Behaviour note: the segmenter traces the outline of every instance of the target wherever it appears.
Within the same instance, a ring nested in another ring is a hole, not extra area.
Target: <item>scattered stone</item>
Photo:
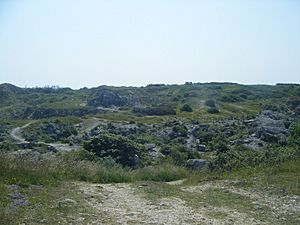
[[[8,188],[10,191],[14,191],[10,193],[9,192],[8,196],[11,201],[11,202],[8,207],[8,210],[12,210],[13,211],[17,209],[19,207],[21,207],[29,205],[29,201],[27,200],[26,196],[20,193],[19,190],[22,188],[18,185],[14,184],[12,185],[8,185],[7,189]]]
[[[198,147],[198,150],[202,152],[205,152],[206,150],[206,146],[202,144],[201,143]]]
[[[132,167],[133,169],[137,169],[139,167],[140,163],[140,157],[136,154],[135,154],[132,160]]]
[[[29,205],[29,203],[27,199],[25,199],[25,197],[23,198],[14,200],[12,204],[11,205],[12,208],[16,208],[25,206]]]
[[[201,169],[207,164],[207,161],[202,159],[191,159],[187,160],[187,162],[186,166],[189,168],[194,170]]]
[[[8,187],[7,188],[11,191],[19,190],[21,187],[20,186],[16,184],[11,184],[13,185],[8,185]]]
[[[54,146],[50,145],[48,147],[48,151],[55,153],[57,152],[57,150]]]
[[[18,192],[14,192],[7,195],[12,199],[21,199],[26,197],[22,194]]]

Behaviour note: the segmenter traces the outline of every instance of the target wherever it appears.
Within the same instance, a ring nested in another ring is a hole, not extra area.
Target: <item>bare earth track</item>
[[[266,221],[259,218],[254,218],[253,212],[241,212],[230,207],[215,207],[211,205],[203,204],[202,206],[194,207],[188,206],[185,201],[178,197],[161,198],[158,202],[151,201],[144,196],[139,189],[144,187],[139,187],[129,184],[92,184],[81,182],[76,184],[82,194],[84,194],[88,207],[93,208],[98,216],[93,222],[93,224],[168,224],[262,224],[270,224],[275,218],[274,224],[286,224],[277,217],[283,217],[287,215],[297,215],[300,211],[300,203],[299,198],[290,199],[286,198],[276,199],[258,194],[245,191],[242,189],[233,188],[231,192],[251,198],[259,210],[266,206],[271,207],[272,211],[268,213],[271,218]],[[187,192],[199,193],[210,188],[216,188],[225,189],[220,183],[207,183],[204,185],[200,185],[188,187],[178,187]],[[220,214],[226,216],[218,218],[211,215]]]
[[[207,219],[201,214],[186,206],[182,200],[177,198],[165,199],[161,199],[160,204],[154,204],[150,201],[135,193],[135,190],[128,184],[100,184],[102,185],[94,184],[78,183],[80,189],[87,197],[88,204],[96,210],[102,215],[102,221],[95,221],[95,224],[104,221],[105,224],[169,224],[197,224],[201,221],[205,224],[217,224],[215,220],[208,223],[204,223]]]

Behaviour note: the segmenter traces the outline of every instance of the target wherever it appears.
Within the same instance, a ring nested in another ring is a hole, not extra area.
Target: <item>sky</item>
[[[300,83],[300,0],[147,0],[45,0],[41,1],[31,0],[0,0],[0,83],[8,82],[23,87],[54,85],[76,88],[104,85],[129,86],[142,86],[156,83],[179,84],[186,82],[236,82],[246,84],[273,84],[281,82]]]

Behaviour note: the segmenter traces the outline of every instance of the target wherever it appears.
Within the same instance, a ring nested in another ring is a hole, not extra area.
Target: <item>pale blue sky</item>
[[[150,83],[172,83],[222,81],[245,83],[255,83],[300,82],[300,0],[294,0],[218,0],[97,0],[0,0],[0,83],[9,82],[20,86],[53,85],[68,86],[75,88],[97,86],[102,84],[115,85],[131,85],[138,86]]]

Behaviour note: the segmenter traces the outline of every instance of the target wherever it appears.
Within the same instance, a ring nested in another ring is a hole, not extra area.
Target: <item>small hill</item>
[[[10,100],[16,97],[16,95],[19,95],[24,93],[24,89],[18,87],[14,85],[7,83],[2,83],[4,84],[0,84],[0,99],[1,105],[7,103],[5,104],[10,104]]]
[[[9,83],[3,83],[1,84],[0,85],[0,93],[11,93],[18,94],[24,92],[23,88],[21,88]]]

